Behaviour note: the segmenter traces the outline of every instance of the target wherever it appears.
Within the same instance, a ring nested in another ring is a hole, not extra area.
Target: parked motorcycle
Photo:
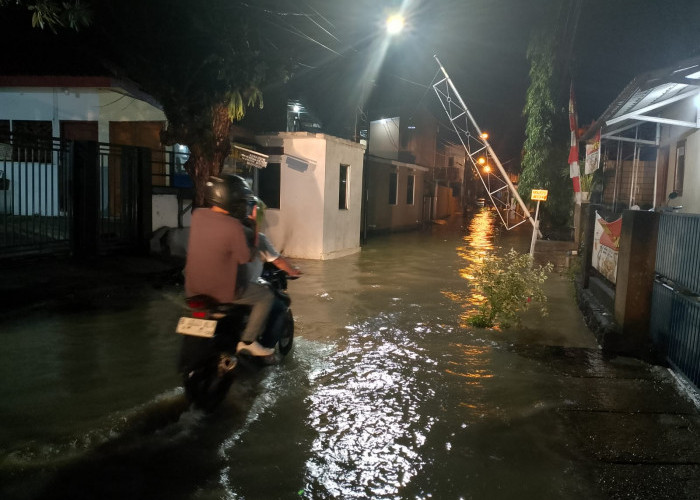
[[[198,295],[185,299],[191,315],[181,317],[176,328],[176,332],[183,335],[183,339],[178,366],[179,371],[182,375],[185,394],[189,402],[199,409],[211,411],[224,399],[234,379],[240,358],[234,353],[249,316],[250,306],[231,304],[221,304],[211,297],[204,295]],[[294,327],[293,315],[290,308],[291,300],[287,292],[287,279],[295,279],[270,264],[266,264],[261,278],[267,282],[275,294],[278,311],[269,318],[274,324],[269,324],[264,335],[270,338],[260,339],[261,343],[268,345],[275,343],[277,353],[270,356],[252,358],[256,363],[267,365],[275,362],[278,356],[285,357],[293,347]]]

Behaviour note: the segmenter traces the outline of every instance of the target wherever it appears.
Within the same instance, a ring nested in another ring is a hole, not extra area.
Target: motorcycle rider
[[[252,191],[243,178],[233,175],[210,177],[205,186],[205,201],[208,207],[193,210],[185,269],[185,291],[188,296],[203,294],[211,296],[221,303],[245,304],[252,306],[249,318],[235,352],[245,352],[253,356],[266,356],[274,354],[274,349],[265,348],[256,340],[265,327],[274,299],[274,294],[267,286],[245,280],[245,272],[239,277],[239,266],[249,263],[254,256],[248,243],[244,227],[241,221],[245,220],[255,204]]]
[[[255,196],[255,206],[244,223],[245,226],[256,232],[257,238],[253,259],[246,266],[246,272],[250,281],[256,283],[262,275],[264,263],[270,263],[287,273],[290,277],[295,278],[303,274],[299,269],[295,267],[280,254],[261,230],[263,228],[265,203]],[[282,330],[281,323],[284,319],[286,304],[276,297],[268,317],[268,322],[260,341],[263,346],[274,348],[279,339],[279,335]]]

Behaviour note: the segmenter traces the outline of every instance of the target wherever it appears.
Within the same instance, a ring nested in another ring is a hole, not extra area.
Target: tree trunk
[[[211,176],[215,176],[220,174],[224,161],[229,154],[231,149],[229,133],[231,122],[228,113],[228,107],[226,103],[221,103],[212,108],[211,119],[211,136],[197,138],[190,141],[190,156],[185,164],[185,168],[193,180],[194,190],[194,207],[204,206],[204,189],[207,179]]]

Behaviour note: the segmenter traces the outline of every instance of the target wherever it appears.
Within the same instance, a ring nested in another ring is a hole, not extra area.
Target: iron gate
[[[653,287],[651,318],[651,331],[652,339],[674,368],[691,381],[696,387],[700,387],[700,251],[700,216],[691,214],[664,214],[660,216],[655,269],[656,276]]]
[[[93,254],[140,247],[150,231],[150,153],[148,149],[81,141],[65,141],[10,137],[10,144],[0,144],[0,257],[34,254],[60,253]]]

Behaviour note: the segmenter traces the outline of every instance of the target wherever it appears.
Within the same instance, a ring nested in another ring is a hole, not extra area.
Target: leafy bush
[[[553,270],[551,262],[544,266],[534,266],[530,254],[520,254],[512,249],[504,256],[489,256],[484,258],[482,267],[474,273],[474,286],[477,292],[483,295],[485,299],[484,303],[480,306],[477,313],[468,320],[469,325],[480,327],[491,327],[499,324],[504,327],[508,327],[513,324],[520,324],[519,312],[526,310],[532,303],[537,304],[543,317],[547,315],[546,303],[547,298],[542,289],[542,285],[547,278],[547,274]]]

